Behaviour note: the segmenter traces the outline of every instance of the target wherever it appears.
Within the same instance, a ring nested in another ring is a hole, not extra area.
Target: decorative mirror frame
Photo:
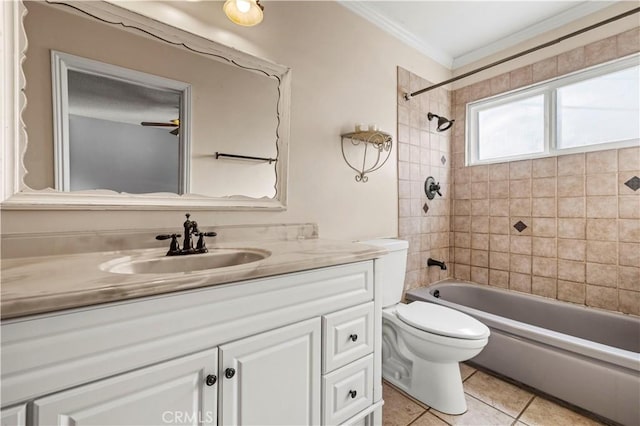
[[[181,195],[168,193],[136,194],[119,193],[108,190],[61,192],[52,189],[33,190],[23,182],[27,171],[23,161],[28,144],[27,132],[22,117],[27,101],[24,91],[26,82],[22,68],[28,42],[23,22],[28,10],[20,0],[0,3],[0,21],[6,31],[0,32],[0,75],[2,82],[0,100],[0,122],[3,140],[0,160],[3,168],[0,195],[3,209],[96,210],[184,209],[231,210],[285,210],[287,205],[287,183],[290,112],[291,72],[289,67],[272,63],[210,40],[102,1],[68,3],[64,1],[52,0],[47,2],[64,4],[104,22],[127,29],[131,28],[142,31],[162,41],[213,57],[237,67],[260,72],[279,81],[278,122],[277,131],[276,194],[274,198],[254,198],[243,196],[211,197],[194,194]]]

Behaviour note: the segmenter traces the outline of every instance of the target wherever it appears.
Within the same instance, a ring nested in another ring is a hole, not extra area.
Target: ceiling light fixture
[[[223,7],[224,12],[231,21],[242,26],[253,26],[259,24],[263,19],[263,13],[264,7],[260,4],[260,0],[226,0]]]

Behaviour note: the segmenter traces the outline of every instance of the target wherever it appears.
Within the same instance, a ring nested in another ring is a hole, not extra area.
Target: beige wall
[[[220,2],[182,2],[176,3],[126,2],[127,7],[134,8],[156,19],[166,21],[233,47],[247,51],[292,68],[292,103],[289,184],[289,209],[284,212],[222,212],[202,211],[194,212],[194,217],[203,225],[254,223],[318,222],[321,237],[349,240],[398,235],[398,206],[396,148],[385,166],[370,176],[367,184],[355,183],[353,171],[344,164],[340,150],[340,134],[352,130],[355,122],[375,123],[383,130],[393,133],[396,128],[396,65],[418,73],[432,81],[440,81],[450,77],[450,72],[334,2],[306,2],[269,2],[265,11],[265,20],[258,27],[244,28],[233,25],[223,15]],[[115,211],[2,211],[2,233],[8,233],[139,228],[176,228],[183,221],[182,211],[167,212],[145,211],[137,212]]]
[[[405,280],[405,290],[427,285],[453,275],[450,263],[450,212],[451,196],[450,173],[451,169],[450,144],[452,129],[442,132],[436,132],[436,120],[428,121],[428,112],[451,119],[451,93],[442,87],[405,101],[402,95],[428,86],[434,83],[402,68],[398,68],[398,158],[399,228],[399,236],[409,242],[409,247]],[[425,179],[431,175],[441,186],[442,197],[436,195],[433,200],[428,200],[424,190]],[[426,267],[429,257],[448,263],[449,267],[446,271],[436,267]]]
[[[456,278],[610,310],[640,315],[640,191],[635,191],[623,184],[634,176],[640,176],[640,147],[575,154],[546,158],[467,167],[464,162],[465,127],[456,125],[453,137],[453,184],[454,188],[452,226]],[[524,66],[457,90],[453,94],[455,115],[459,123],[464,123],[466,103],[561,75],[636,52],[640,50],[640,28],[630,30],[581,46],[529,65]],[[513,227],[520,220],[528,227],[520,232]]]

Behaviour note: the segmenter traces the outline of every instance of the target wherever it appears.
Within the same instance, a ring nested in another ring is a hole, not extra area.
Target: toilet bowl
[[[382,313],[382,372],[383,378],[425,404],[447,414],[462,414],[467,410],[459,367],[459,363],[473,358],[486,346],[490,332],[486,326],[468,315],[450,308],[427,302],[400,303],[404,282],[408,244],[407,241],[388,239],[366,241],[362,243],[385,247],[390,252],[378,259],[379,265],[377,270],[381,283],[383,312]]]

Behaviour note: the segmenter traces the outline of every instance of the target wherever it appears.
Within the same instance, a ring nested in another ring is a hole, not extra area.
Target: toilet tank
[[[408,242],[404,240],[394,239],[374,239],[376,240],[361,241],[361,243],[385,248],[389,253],[376,260],[379,265],[377,271],[380,275],[375,278],[380,279],[382,294],[382,306],[385,307],[397,304],[401,301],[404,287],[408,246]]]

